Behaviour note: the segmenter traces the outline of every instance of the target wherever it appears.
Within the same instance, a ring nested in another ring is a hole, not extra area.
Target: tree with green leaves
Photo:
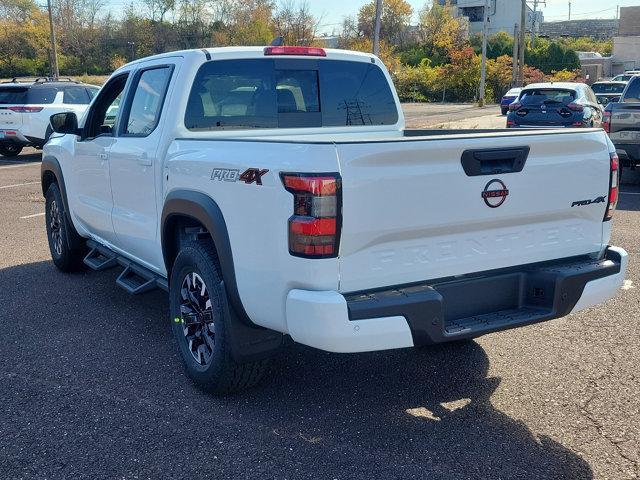
[[[382,8],[380,34],[380,38],[386,42],[392,44],[397,44],[402,48],[404,41],[404,37],[405,31],[410,22],[413,10],[410,4],[405,0],[383,0]],[[372,1],[359,9],[357,24],[360,34],[367,38],[373,38],[375,25],[376,7],[376,1]]]
[[[466,34],[466,30],[461,21],[453,16],[447,3],[444,7],[434,0],[430,7],[427,3],[424,8],[420,11],[418,32],[420,44],[427,57],[429,57],[434,65],[438,65],[446,63],[450,60],[450,52],[455,51],[460,51],[467,43]]]

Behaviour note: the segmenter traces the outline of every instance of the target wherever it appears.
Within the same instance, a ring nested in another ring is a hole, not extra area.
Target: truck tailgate
[[[624,144],[640,144],[640,103],[619,103],[614,105],[611,114],[611,126],[610,137],[613,142]]]
[[[340,291],[351,292],[423,281],[598,252],[601,248],[606,201],[598,199],[608,195],[610,162],[605,132],[590,130],[519,135],[413,138],[403,140],[336,144],[343,183],[343,216],[340,252]],[[511,169],[509,162],[499,151],[528,152],[522,170],[509,173],[494,173]],[[469,149],[479,153],[468,154],[481,165],[481,171],[464,171],[462,154]]]

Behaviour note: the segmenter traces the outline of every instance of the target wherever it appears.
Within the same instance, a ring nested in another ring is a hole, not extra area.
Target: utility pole
[[[373,54],[377,56],[379,55],[380,49],[379,42],[380,44],[381,15],[382,17],[382,6],[383,0],[376,0],[376,11],[374,32],[373,47]]]
[[[546,6],[546,0],[533,0],[533,10],[531,26],[531,47],[533,48],[535,45],[535,40],[537,20],[537,8],[539,4],[542,4]]]
[[[52,10],[51,0],[47,0],[48,13],[50,28],[50,38],[52,50],[51,59],[51,76],[55,79],[53,80],[58,80],[59,76],[58,62],[57,53],[55,33]]]
[[[511,87],[515,87],[519,79],[518,65],[518,61],[519,29],[519,25],[515,24],[514,28],[513,43],[513,55],[512,78],[512,82]]]
[[[482,42],[482,50],[481,73],[480,85],[479,100],[479,104],[482,108],[485,103],[485,96],[486,74],[487,50],[488,19],[489,13],[489,0],[485,0],[483,10],[483,19]]]
[[[571,0],[569,0],[568,3],[569,10],[568,11],[568,19],[570,22],[571,18]]]
[[[526,26],[526,0],[521,0],[521,18],[519,36],[519,46],[518,48],[519,62],[517,86],[522,87],[524,86],[524,66],[525,48]]]

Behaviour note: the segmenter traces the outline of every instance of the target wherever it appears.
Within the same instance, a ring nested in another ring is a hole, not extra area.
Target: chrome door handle
[[[108,155],[105,153],[100,153],[99,156],[100,159],[105,161],[108,160]]]

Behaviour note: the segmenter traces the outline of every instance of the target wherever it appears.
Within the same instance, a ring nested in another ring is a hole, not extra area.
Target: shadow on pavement
[[[40,162],[42,157],[42,152],[38,150],[32,149],[27,150],[29,151],[24,152],[17,156],[12,156],[8,157],[0,155],[0,165],[7,165],[19,163],[25,163]]]
[[[0,424],[0,470],[5,478],[66,478],[91,474],[92,478],[135,476],[173,478],[286,478],[573,479],[592,479],[592,472],[584,459],[550,438],[533,434],[525,424],[494,407],[491,399],[501,379],[489,376],[489,358],[479,344],[471,342],[422,349],[348,355],[331,354],[300,346],[291,346],[274,359],[271,376],[259,388],[227,398],[215,398],[198,391],[183,374],[169,330],[166,295],[158,291],[134,299],[115,286],[116,271],[67,275],[58,272],[49,261],[0,269],[0,302],[2,306],[3,334],[0,338],[0,400],[3,406]]]

